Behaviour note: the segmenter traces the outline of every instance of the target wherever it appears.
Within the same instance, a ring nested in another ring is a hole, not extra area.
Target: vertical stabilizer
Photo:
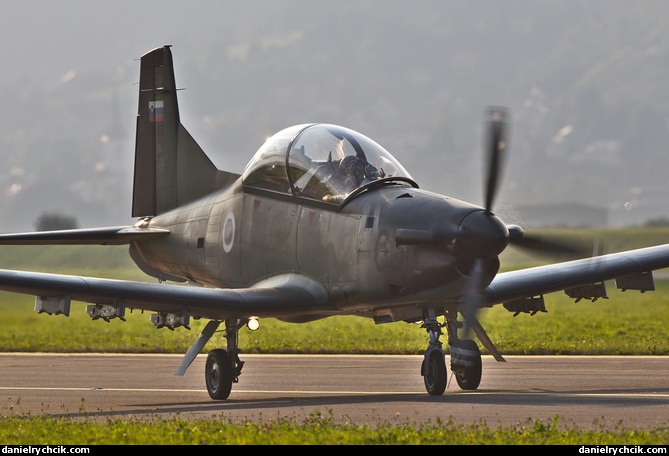
[[[135,168],[132,217],[139,217],[157,215],[231,184],[239,175],[218,170],[187,131],[180,123],[171,51],[169,45],[151,51],[141,57],[139,100],[136,137]]]

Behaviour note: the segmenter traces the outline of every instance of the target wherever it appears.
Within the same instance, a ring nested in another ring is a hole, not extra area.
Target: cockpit
[[[361,134],[339,126],[324,124],[295,125],[271,136],[257,152],[247,166],[243,174],[243,186],[283,193],[340,206],[349,196],[375,182],[388,181],[405,182],[416,187],[411,177],[395,158],[378,144]]]

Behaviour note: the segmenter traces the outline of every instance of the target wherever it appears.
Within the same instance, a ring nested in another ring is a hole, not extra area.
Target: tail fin
[[[139,101],[137,124],[132,217],[140,217],[157,215],[231,184],[240,176],[218,170],[180,122],[171,52],[169,45],[151,51],[141,57]]]

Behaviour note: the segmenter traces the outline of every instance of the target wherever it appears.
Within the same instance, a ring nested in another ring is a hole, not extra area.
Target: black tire
[[[455,369],[452,365],[457,382],[461,389],[466,390],[476,390],[480,383],[482,375],[482,362],[479,348],[475,341],[471,340],[463,340],[457,342],[457,347],[470,352],[467,356],[455,355],[459,357],[469,365],[464,366],[460,365]],[[458,365],[457,360],[451,363]]]
[[[437,396],[442,395],[445,390],[447,381],[447,373],[444,355],[442,351],[435,350],[430,354],[428,358],[423,361],[423,373],[425,386],[428,393],[432,396]]]
[[[224,400],[228,398],[232,389],[233,377],[232,366],[229,354],[225,350],[217,349],[210,352],[207,358],[205,370],[205,380],[208,393],[210,397],[215,400]]]

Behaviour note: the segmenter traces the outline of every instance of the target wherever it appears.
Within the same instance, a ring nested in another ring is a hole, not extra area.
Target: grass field
[[[449,422],[408,423],[372,423],[365,425],[339,425],[318,414],[300,423],[289,417],[260,422],[229,423],[222,417],[194,421],[177,418],[148,421],[127,421],[111,418],[105,423],[13,414],[0,408],[0,441],[4,444],[204,444],[519,444],[620,445],[669,444],[667,428],[648,430],[613,428],[581,430],[559,422],[559,416],[549,422],[529,420],[507,428],[489,428],[485,423],[462,425]],[[656,280],[657,291],[649,293],[621,292],[608,285],[609,300],[573,302],[562,293],[546,295],[547,313],[514,316],[500,306],[482,311],[481,321],[502,354],[554,354],[669,355],[669,280]],[[38,315],[33,311],[34,297],[0,293],[0,350],[8,352],[116,352],[183,353],[193,342],[205,322],[192,321],[192,330],[156,330],[146,313],[127,313],[127,322],[90,321],[84,310],[84,304],[72,303],[71,317]],[[353,317],[336,317],[306,324],[289,324],[270,319],[262,320],[258,332],[240,331],[240,346],[243,353],[424,353],[428,335],[416,324],[397,323],[377,326],[370,320]],[[3,247],[0,267],[134,280],[149,280],[132,264],[124,247]],[[551,232],[576,239],[599,239],[609,252],[669,242],[669,229]],[[506,270],[538,264],[542,261],[515,251],[504,254],[502,267]],[[226,346],[222,336],[215,336],[204,349]]]
[[[669,307],[669,280],[656,280],[656,291],[643,294],[631,291],[622,293],[609,283],[607,289],[610,299],[575,303],[562,293],[545,295],[547,313],[514,317],[501,306],[483,310],[480,315],[482,323],[501,352],[507,354],[578,354],[669,355]],[[81,303],[72,303],[71,317],[39,315],[33,311],[34,298],[26,295],[0,293],[0,351],[15,351],[184,353],[198,335],[205,322],[191,321],[192,331],[181,328],[174,331],[158,330],[150,323],[149,315],[139,312],[127,313],[125,322],[90,321]],[[260,331],[240,330],[240,346],[244,353],[378,353],[409,354],[424,353],[428,335],[418,325],[402,323],[376,325],[370,320],[354,317],[334,317],[306,324],[289,324],[270,319],[261,320]],[[108,247],[98,246],[3,247],[0,268],[19,269],[135,280],[152,280],[139,271],[129,258],[126,247]],[[669,242],[669,228],[621,230],[555,230],[546,233],[576,242],[595,239],[610,252]],[[504,269],[511,269],[539,264],[542,260],[508,249],[502,259]],[[216,334],[205,349],[225,345],[223,337]]]
[[[637,429],[602,426],[584,430],[561,422],[557,416],[547,421],[530,419],[516,425],[492,428],[483,423],[459,424],[449,420],[438,420],[421,423],[403,422],[387,422],[356,424],[335,424],[328,415],[314,413],[302,421],[287,416],[260,421],[230,422],[223,416],[197,420],[187,420],[179,418],[131,421],[112,418],[103,422],[56,419],[46,416],[0,418],[0,443],[18,445],[47,445],[56,443],[74,445],[326,445],[579,445],[667,445],[669,440],[666,429]]]
[[[531,317],[525,313],[515,317],[500,306],[481,311],[481,321],[499,350],[505,354],[534,354],[669,355],[669,281],[657,282],[658,290],[652,293],[610,292],[610,300],[574,303],[561,293],[546,297],[548,312]],[[137,312],[126,314],[126,321],[91,321],[81,305],[72,303],[71,317],[39,315],[33,311],[33,301],[30,297],[2,294],[0,298],[0,350],[8,352],[108,352],[185,353],[206,322],[193,320],[191,332],[183,328],[172,331],[165,329],[157,330],[149,320],[149,315]],[[253,333],[244,328],[240,333],[240,347],[244,353],[372,353],[419,354],[424,352],[428,340],[426,332],[416,324],[398,323],[376,326],[371,320],[355,317],[334,317],[300,325],[269,319],[261,320],[261,328]],[[216,334],[204,350],[225,346],[224,336]]]

